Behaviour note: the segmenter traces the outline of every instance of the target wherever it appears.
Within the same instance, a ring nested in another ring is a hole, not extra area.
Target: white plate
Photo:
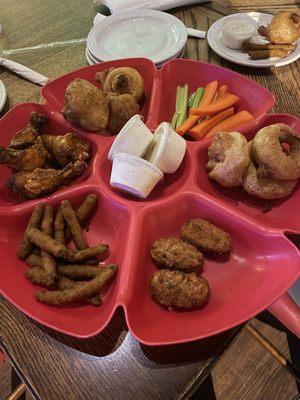
[[[134,10],[136,11],[122,12],[108,17],[99,24],[95,24],[89,33],[87,40],[87,46],[91,54],[98,60],[106,61],[123,58],[134,57],[145,57],[151,59],[154,63],[159,64],[173,57],[183,49],[187,39],[187,32],[184,24],[177,18],[169,14],[158,11],[150,10]]]
[[[101,60],[97,60],[90,52],[88,48],[86,48],[86,58],[89,64],[89,65],[93,65],[102,62]],[[169,60],[177,58],[182,58],[182,57],[184,53],[184,49],[181,50],[183,51],[181,51]],[[165,63],[160,63],[162,64],[156,64],[157,69],[158,68],[163,67],[161,66]]]
[[[0,79],[0,112],[1,112],[5,105],[7,97],[7,94],[6,89],[2,81]]]
[[[274,57],[266,59],[256,60],[251,59],[247,53],[244,53],[239,50],[234,50],[229,48],[224,45],[222,37],[221,27],[220,25],[223,19],[223,17],[214,23],[210,28],[207,35],[207,39],[210,47],[220,56],[225,59],[234,63],[241,65],[259,68],[273,67],[277,67],[286,65],[291,63],[297,60],[300,56],[300,41],[297,42],[296,49],[286,57],[282,58],[276,58]],[[272,15],[263,13],[253,12],[248,13],[241,13],[241,15],[246,15],[252,18],[257,22],[261,19],[267,21],[272,19]]]

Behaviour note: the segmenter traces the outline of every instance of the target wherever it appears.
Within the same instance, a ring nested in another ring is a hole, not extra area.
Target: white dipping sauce
[[[250,18],[241,17],[237,15],[229,16],[223,19],[221,23],[222,32],[223,36],[223,41],[226,46],[232,49],[241,49],[244,43],[249,40],[251,36],[255,33],[256,28],[254,22],[252,22]]]

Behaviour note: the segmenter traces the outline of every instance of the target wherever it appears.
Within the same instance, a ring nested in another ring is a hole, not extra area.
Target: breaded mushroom
[[[181,238],[194,246],[204,253],[217,253],[221,254],[230,251],[232,246],[232,242],[231,238],[229,234],[223,230],[217,227],[208,221],[198,218],[194,218],[182,226],[181,231]]]
[[[186,272],[191,272],[199,270],[202,272],[203,270],[203,264],[204,262],[202,253],[193,246],[181,240],[174,237],[162,237],[154,242],[151,249],[150,253],[151,257],[156,264],[164,268],[180,270]]]
[[[172,271],[165,269],[154,273],[150,283],[150,290],[153,298],[162,305],[171,307],[173,306],[187,309],[203,307],[208,301],[210,290],[207,280],[196,275],[196,273],[186,273],[179,271]]]

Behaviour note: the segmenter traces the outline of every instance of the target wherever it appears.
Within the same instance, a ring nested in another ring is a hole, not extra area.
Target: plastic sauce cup
[[[167,173],[174,173],[179,167],[184,157],[186,149],[186,141],[179,135],[175,132],[167,122],[162,122],[158,127],[155,132],[153,136],[153,140],[148,149],[144,158],[159,168],[162,172]]]
[[[113,163],[110,181],[111,186],[123,192],[125,192],[135,197],[145,199],[150,193],[159,181],[163,179],[163,174],[156,166],[145,160],[132,154],[122,153],[114,153],[113,158]]]
[[[114,153],[122,152],[132,154],[142,158],[153,138],[153,134],[143,122],[140,115],[137,114],[130,119],[124,126],[119,133],[113,143],[108,154],[108,158],[112,161]]]

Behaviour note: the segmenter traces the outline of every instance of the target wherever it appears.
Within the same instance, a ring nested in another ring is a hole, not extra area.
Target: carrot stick
[[[218,91],[218,98],[223,97],[221,96],[225,95],[225,92],[226,94],[228,89],[227,85],[224,85],[220,86],[220,87]]]
[[[234,114],[234,108],[232,107],[220,113],[206,119],[201,122],[190,130],[188,131],[188,135],[194,139],[199,140],[203,138],[207,132],[209,132],[213,127]]]
[[[218,84],[217,80],[212,82],[208,83],[205,87],[204,93],[198,107],[195,109],[197,109],[203,106],[206,106],[211,103],[217,91]],[[196,125],[200,117],[193,115],[190,114],[189,116],[183,124],[178,128],[176,130],[177,133],[182,136],[195,125]]]
[[[205,106],[201,106],[201,104],[198,108],[194,109],[190,109],[191,114],[196,115],[200,117],[212,115],[220,112],[228,108],[233,106],[234,104],[238,102],[239,99],[240,98],[232,94],[226,93],[220,98],[219,98],[214,102],[210,104]]]
[[[217,90],[212,101],[212,103],[216,101],[219,95],[218,91],[219,92],[218,90]]]
[[[216,125],[206,134],[205,138],[213,136],[216,132],[223,131],[229,131],[235,128],[239,125],[248,122],[253,121],[254,117],[252,114],[245,110],[242,110],[236,114],[224,120]]]

